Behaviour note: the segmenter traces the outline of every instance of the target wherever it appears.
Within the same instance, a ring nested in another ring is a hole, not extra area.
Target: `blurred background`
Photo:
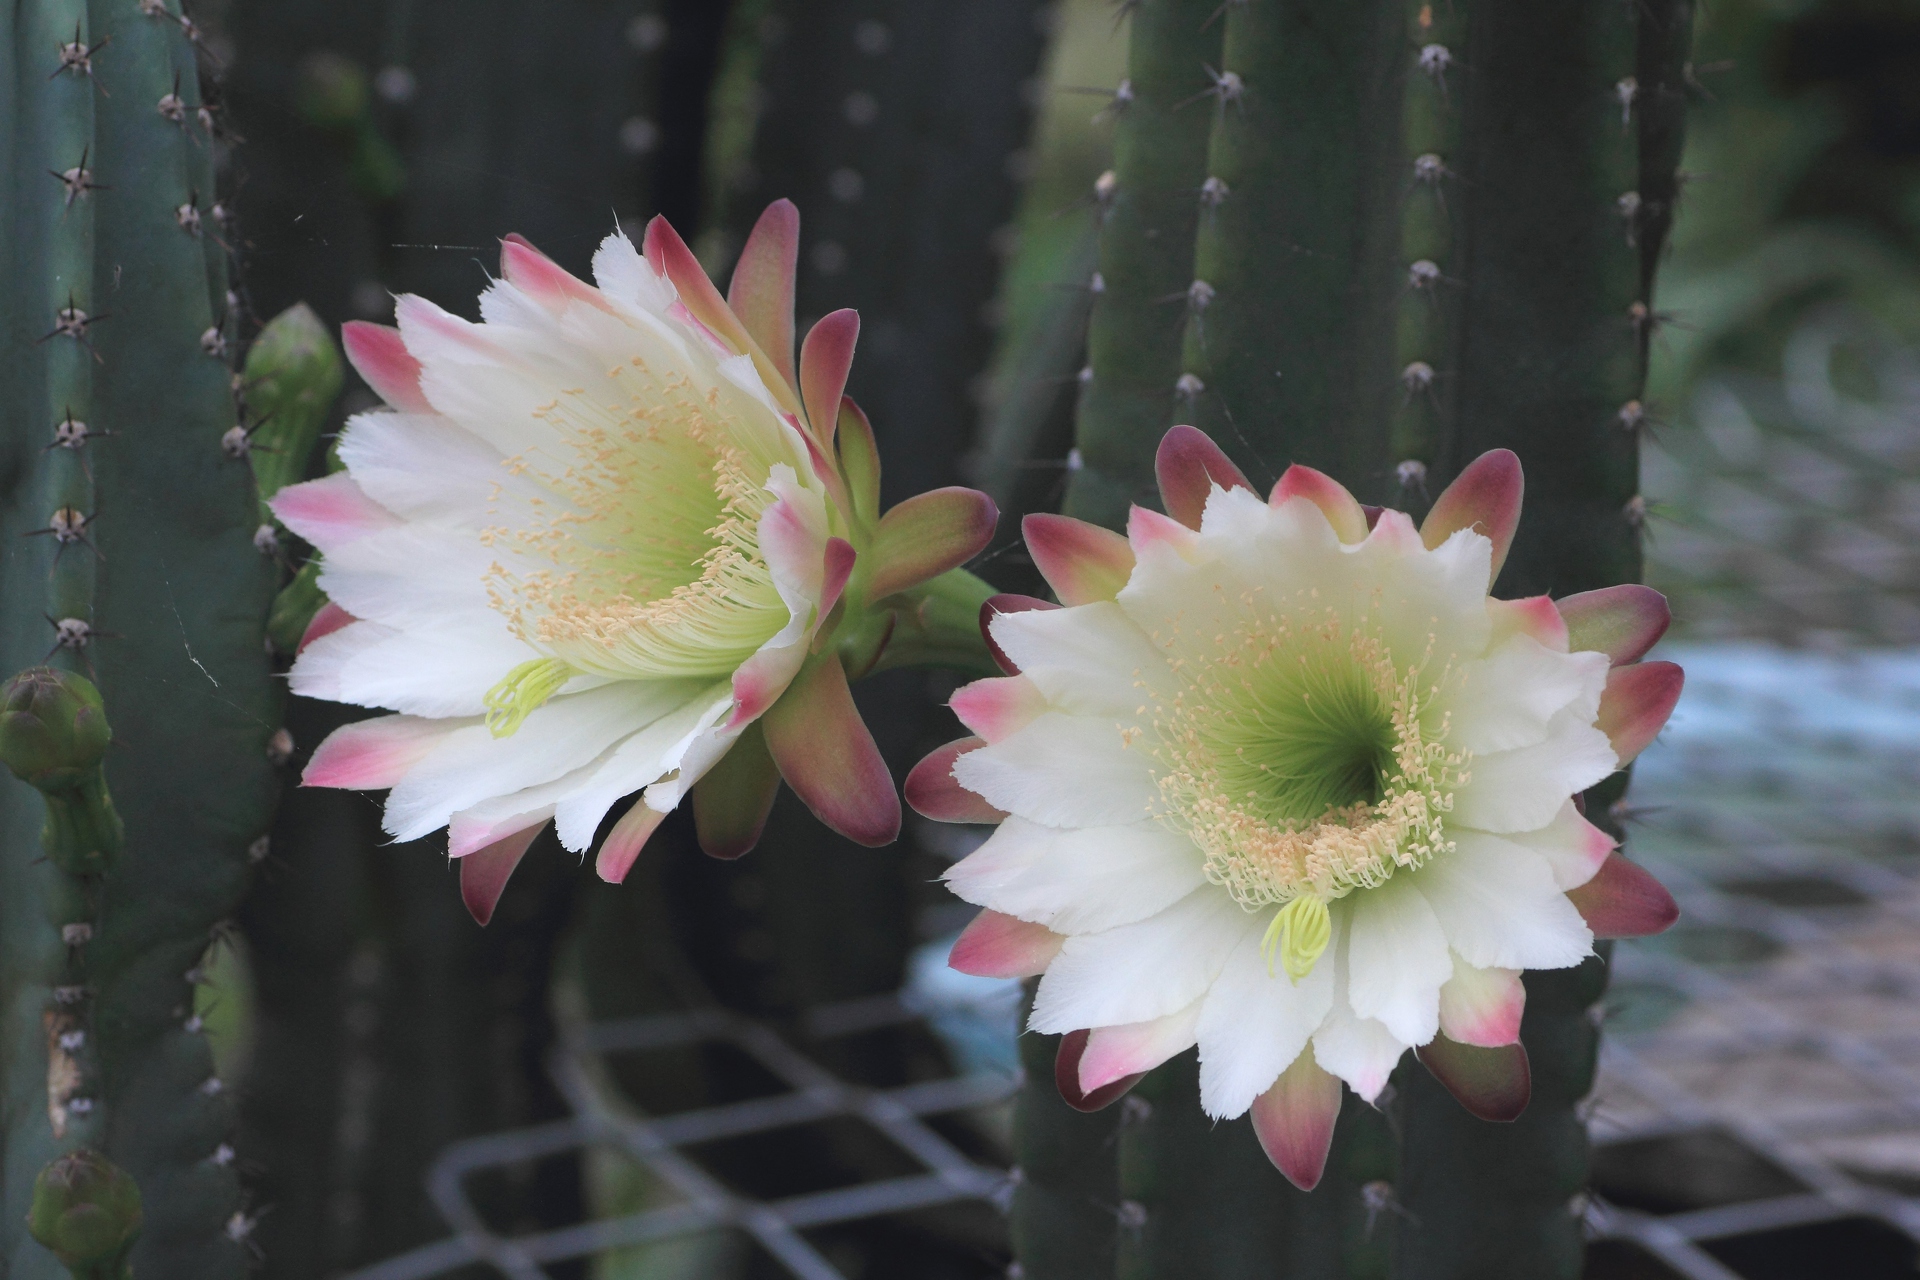
[[[1920,1222],[1920,805],[1920,60],[1920,0],[1714,0],[1698,27],[1682,207],[1660,283],[1653,381],[1641,412],[1649,579],[1671,596],[1688,691],[1668,733],[1635,770],[1635,849],[1682,899],[1681,927],[1618,952],[1595,1129],[1592,1277],[1911,1277]],[[202,1001],[242,1102],[256,1241],[266,1277],[982,1277],[1006,1273],[1005,1196],[1017,989],[944,971],[944,946],[967,915],[934,881],[970,844],[962,831],[912,826],[899,847],[864,851],[824,833],[785,795],[761,850],[736,865],[710,861],[670,822],[625,887],[605,887],[553,848],[526,861],[486,932],[466,918],[440,849],[382,844],[373,803],[342,793],[294,793],[283,809],[263,877]],[[1009,518],[979,570],[1008,591],[1038,586],[1013,537],[1019,514],[1056,505],[1066,480],[1096,226],[1091,191],[1109,161],[1108,100],[1125,72],[1125,25],[1110,0],[209,0],[198,7],[238,139],[227,160],[249,317],[307,300],[329,324],[391,318],[393,294],[412,290],[469,315],[511,230],[582,275],[601,236],[665,213],[721,280],[758,210],[785,195],[802,209],[800,322],[852,305],[865,326],[851,389],[876,422],[889,500],[948,482],[987,488]],[[897,767],[950,736],[941,681],[898,673],[863,686],[861,700]],[[309,750],[341,713],[295,699],[288,726]],[[340,417],[375,403],[351,382]]]

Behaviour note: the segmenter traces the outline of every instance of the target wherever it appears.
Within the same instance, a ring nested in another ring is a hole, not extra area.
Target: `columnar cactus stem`
[[[1116,527],[1124,523],[1128,504],[1151,495],[1153,448],[1166,427],[1189,416],[1198,390],[1181,369],[1182,320],[1194,277],[1194,236],[1204,209],[1208,133],[1217,119],[1242,110],[1240,81],[1208,68],[1221,68],[1221,22],[1209,20],[1217,0],[1139,0],[1127,6],[1131,28],[1128,76],[1112,102],[1115,137],[1115,184],[1104,215],[1088,340],[1089,378],[1083,386],[1075,434],[1082,465],[1071,477],[1064,508],[1068,514]]]
[[[15,682],[12,713],[46,710],[67,697],[73,723],[96,722],[105,753],[103,706],[118,732],[110,755],[63,781],[10,754],[7,762],[46,794],[0,789],[0,901],[4,901],[6,1168],[0,1246],[14,1280],[57,1275],[59,1262],[23,1236],[30,1181],[46,1159],[83,1141],[125,1171],[144,1195],[148,1226],[131,1263],[148,1280],[245,1275],[247,1226],[233,1167],[226,1099],[193,1006],[199,966],[216,926],[239,899],[251,845],[265,828],[275,787],[267,750],[278,719],[260,636],[275,564],[258,550],[252,477],[221,445],[235,418],[225,357],[231,328],[210,163],[218,121],[200,104],[193,30],[174,6],[130,0],[57,0],[21,8],[8,37],[14,113],[0,119],[10,151],[4,324],[10,363],[5,451],[19,481],[0,514],[0,528],[34,552],[8,557],[0,670],[56,663]],[[47,860],[36,863],[33,836],[45,826]],[[9,747],[26,723],[10,714]]]

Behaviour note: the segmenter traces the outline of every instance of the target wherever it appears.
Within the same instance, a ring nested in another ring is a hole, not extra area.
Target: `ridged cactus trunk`
[[[45,773],[25,720],[9,717],[6,763],[33,782],[0,786],[0,988],[4,993],[4,1203],[0,1203],[0,1269],[15,1280],[62,1275],[62,1262],[25,1232],[34,1181],[51,1159],[85,1146],[102,1153],[137,1183],[145,1223],[130,1264],[146,1280],[246,1276],[250,1225],[234,1163],[231,1105],[194,1006],[201,965],[242,893],[273,812],[279,708],[261,638],[275,574],[237,424],[228,355],[230,304],[213,166],[222,121],[200,103],[195,29],[171,0],[49,0],[10,7],[0,117],[8,188],[0,209],[5,289],[4,570],[0,666],[42,669],[10,687],[9,709],[72,729],[77,680],[91,679],[113,739],[100,777],[70,790]],[[84,1194],[71,1164],[45,1182],[47,1196]],[[115,1264],[69,1251],[75,1275],[109,1274]],[[123,848],[115,849],[107,797],[125,826]]]
[[[1656,263],[1673,215],[1693,12],[1688,0],[1559,10],[1500,0],[1139,1],[1130,5],[1130,78],[1115,103],[1115,182],[1100,194],[1100,254],[1067,512],[1119,528],[1129,503],[1154,504],[1154,446],[1174,422],[1201,425],[1262,490],[1296,461],[1330,472],[1364,500],[1422,515],[1446,482],[1487,449],[1517,452],[1528,482],[1524,521],[1496,589],[1500,597],[1567,594],[1638,579],[1643,519],[1636,467]],[[1245,1126],[1209,1122],[1197,1104],[1191,1053],[1149,1074],[1123,1102],[1087,1117],[1068,1112],[1054,1090],[1051,1042],[1030,1036],[1013,1219],[1016,1250],[1028,1280],[1091,1276],[1576,1277],[1582,1264],[1576,1197],[1586,1182],[1587,1140],[1575,1107],[1592,1085],[1603,961],[1528,977],[1523,1041],[1532,1062],[1532,1103],[1514,1124],[1476,1120],[1409,1055],[1376,1113],[1349,1095],[1323,1182],[1302,1194],[1269,1166]],[[1625,782],[1620,774],[1587,794],[1587,812],[1602,824]]]

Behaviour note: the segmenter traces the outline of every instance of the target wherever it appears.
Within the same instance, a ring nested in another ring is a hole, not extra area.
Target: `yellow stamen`
[[[1267,963],[1269,975],[1273,976],[1276,957],[1293,983],[1307,976],[1330,943],[1331,933],[1330,911],[1324,900],[1310,893],[1304,893],[1289,901],[1276,913],[1261,942],[1261,952]]]
[[[484,696],[483,703],[487,709],[486,725],[497,739],[512,735],[531,713],[543,705],[576,674],[568,664],[557,659],[544,658],[531,660],[517,665]]]

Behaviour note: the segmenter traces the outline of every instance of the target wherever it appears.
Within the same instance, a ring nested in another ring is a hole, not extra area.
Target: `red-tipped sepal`
[[[1193,530],[1200,527],[1207,499],[1213,487],[1254,489],[1238,468],[1205,433],[1189,425],[1176,425],[1166,432],[1156,452],[1155,470],[1163,505],[1167,514]]]
[[[860,327],[858,313],[850,309],[840,309],[822,317],[807,334],[802,346],[799,367],[799,385],[809,424],[817,440],[824,446],[830,446],[837,423]]]
[[[898,836],[902,814],[890,773],[852,699],[844,668],[837,654],[815,655],[763,718],[767,746],[784,780],[820,820],[843,836],[869,848],[889,844]]]
[[[842,397],[836,445],[855,521],[861,528],[874,528],[879,520],[881,465],[873,430],[865,414],[850,397]]]
[[[1080,1065],[1091,1033],[1086,1028],[1068,1032],[1062,1036],[1056,1057],[1055,1083],[1062,1100],[1075,1110],[1087,1113],[1099,1111],[1119,1099],[1143,1078],[1144,1073],[1127,1075],[1088,1092],[1081,1089]]]
[[[961,785],[953,776],[953,766],[959,756],[986,745],[981,737],[966,737],[937,748],[917,764],[908,775],[903,788],[907,802],[917,813],[932,820],[953,823],[991,824],[1003,820],[1007,815],[990,804],[982,797]]]
[[[1251,1121],[1262,1147],[1272,1164],[1298,1188],[1310,1192],[1322,1178],[1342,1100],[1341,1080],[1319,1067],[1310,1047],[1303,1050],[1288,1069],[1251,1105]]]
[[[1127,583],[1136,563],[1132,547],[1124,536],[1096,525],[1065,516],[1037,512],[1023,518],[1022,533],[1034,563],[1064,605],[1073,606],[1113,599]]]
[[[435,412],[420,387],[422,365],[408,350],[398,329],[357,320],[347,322],[342,328],[342,339],[349,361],[369,387],[389,405],[404,412],[423,413]]]
[[[981,552],[991,539],[998,519],[998,509],[986,494],[956,485],[919,494],[893,507],[880,521],[869,554],[874,565],[868,589],[871,598],[878,599],[909,588],[966,563]]]
[[[1682,692],[1685,674],[1677,664],[1662,661],[1636,663],[1611,669],[1598,708],[1597,726],[1606,734],[1622,767],[1633,760],[1654,740],[1669,718]]]
[[[762,834],[780,784],[779,770],[768,750],[760,721],[749,723],[726,753],[692,788],[693,810],[700,847],[710,856],[725,860],[736,859],[754,848]]]
[[[636,800],[610,831],[598,851],[595,865],[596,873],[605,883],[622,884],[648,840],[668,815],[649,807],[641,797]]]
[[[355,617],[330,600],[321,605],[309,622],[296,647],[296,655],[302,653],[314,642],[357,621]]]
[[[770,204],[761,214],[747,240],[734,269],[727,298],[728,305],[789,385],[797,383],[794,365],[795,323],[795,282],[799,237],[799,213],[791,200],[779,199]]]
[[[1018,674],[1018,668],[993,638],[991,620],[999,614],[1058,609],[1060,605],[1033,597],[1015,594],[998,594],[988,599],[981,607],[980,620],[981,631],[990,653],[997,665],[1009,675]]]
[[[1026,978],[1044,973],[1066,939],[1041,925],[989,910],[983,910],[964,930],[950,951],[948,963],[956,971],[976,976],[1002,978]]]
[[[1570,649],[1606,652],[1615,667],[1639,661],[1667,631],[1671,618],[1667,600],[1661,593],[1640,584],[1624,584],[1565,597],[1557,602],[1557,609],[1566,623]]]
[[[1681,911],[1669,891],[1649,871],[1617,852],[1608,855],[1595,876],[1566,894],[1597,938],[1626,938],[1650,936],[1664,931],[1677,920]]]
[[[1512,542],[1520,517],[1524,484],[1519,457],[1509,450],[1497,449],[1483,454],[1460,473],[1435,502],[1420,529],[1426,547],[1436,548],[1461,529],[1474,528],[1489,538],[1493,545],[1490,580],[1497,578]]]
[[[1452,1040],[1469,1046],[1498,1047],[1518,1041],[1525,1005],[1525,989],[1519,970],[1471,967],[1455,955],[1453,977],[1442,986],[1439,999],[1440,1030]]]
[[[1370,529],[1366,512],[1346,488],[1326,474],[1312,468],[1296,464],[1289,467],[1275,486],[1270,497],[1270,504],[1276,507],[1295,498],[1305,499],[1319,508],[1342,543],[1353,544],[1364,541]]]
[[[1464,1045],[1438,1034],[1428,1045],[1416,1047],[1416,1054],[1432,1075],[1474,1116],[1492,1122],[1511,1122],[1524,1112],[1530,1100],[1531,1086],[1529,1059],[1523,1046],[1517,1043],[1491,1048]]]
[[[461,893],[463,902],[476,922],[483,927],[488,924],[507,883],[532,842],[548,825],[544,820],[459,859]]]

